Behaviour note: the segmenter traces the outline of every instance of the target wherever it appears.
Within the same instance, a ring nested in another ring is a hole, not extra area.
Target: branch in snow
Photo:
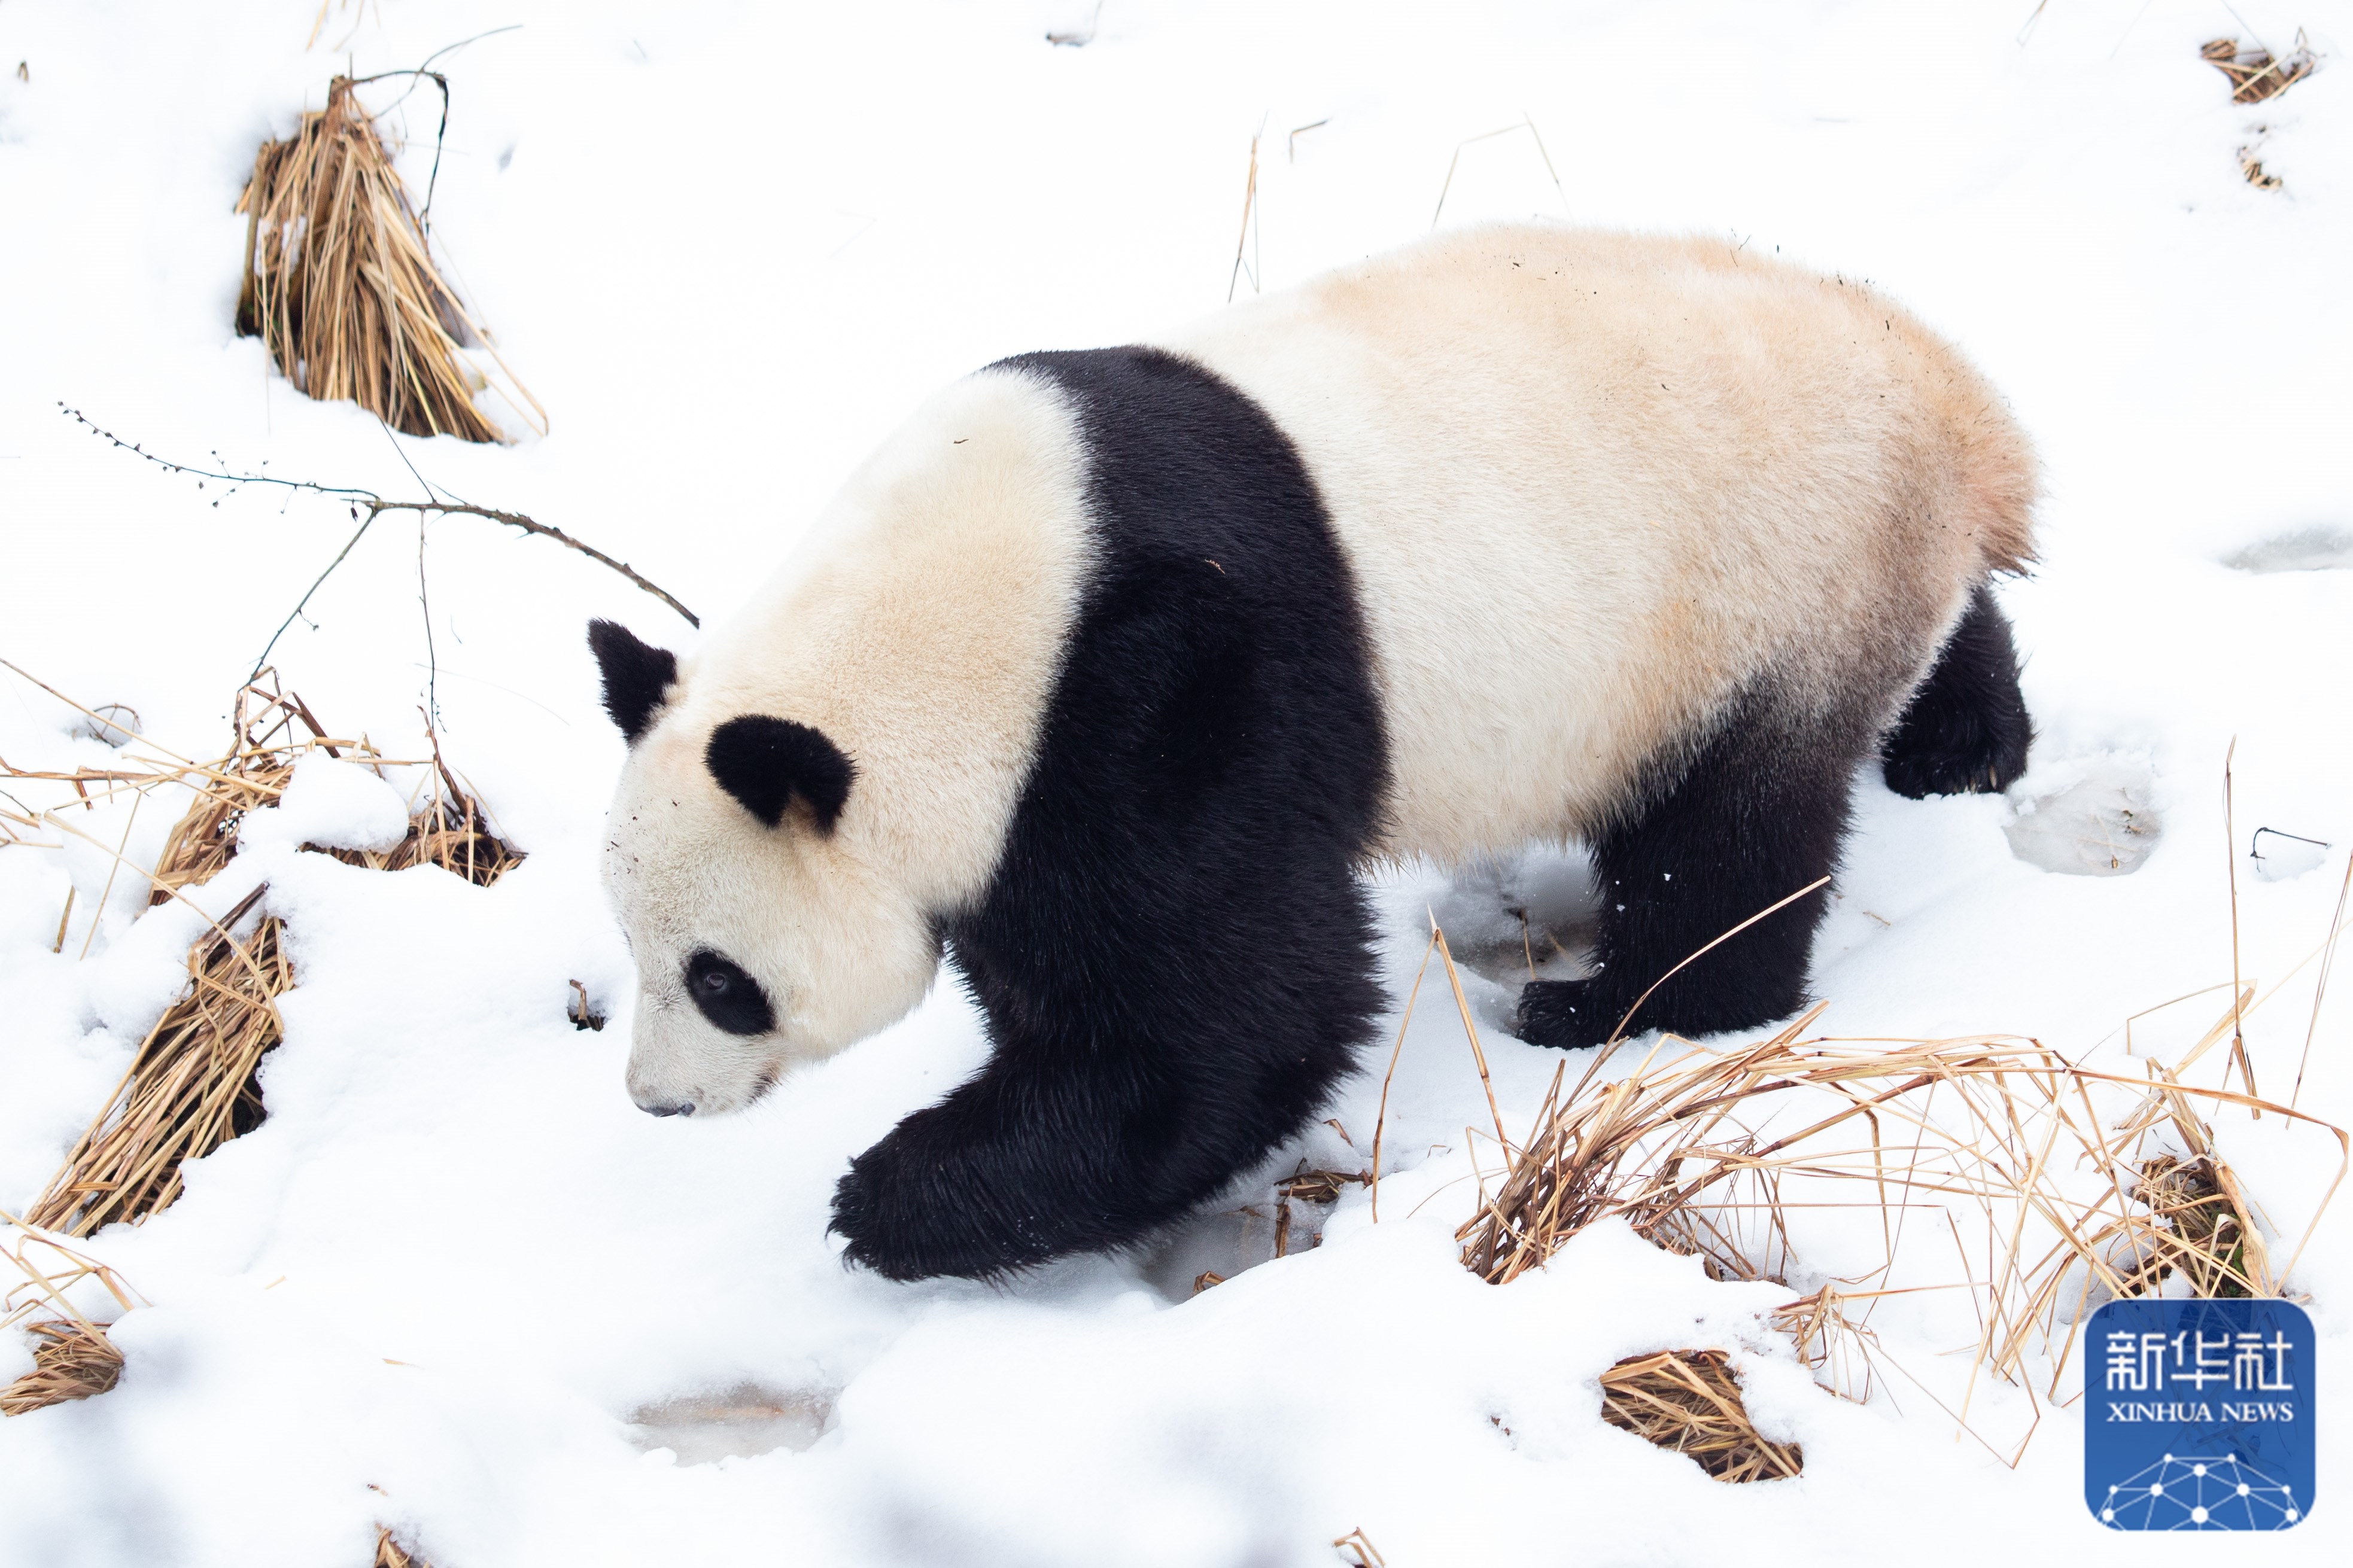
[[[463,515],[478,517],[551,540],[607,566],[672,608],[691,626],[700,627],[700,619],[679,600],[630,567],[575,536],[521,513],[473,504],[454,499],[392,500],[364,489],[192,466],[159,457],[97,425],[78,410],[59,403],[60,409],[96,436],[173,472],[196,477],[200,487],[206,479],[236,485],[268,485],[344,500],[359,527],[310,587],[271,638],[256,663],[256,672],[265,666],[276,643],[379,516],[386,512],[413,512],[420,516]]]

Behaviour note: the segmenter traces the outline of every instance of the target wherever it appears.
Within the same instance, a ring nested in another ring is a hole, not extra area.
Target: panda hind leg
[[[1623,822],[1591,842],[1601,908],[1591,976],[1573,982],[1530,981],[1519,998],[1519,1033],[1530,1043],[1567,1049],[1656,1028],[1694,1036],[1757,1026],[1795,1013],[1805,1001],[1812,937],[1827,904],[1827,889],[1817,889],[1713,947],[1707,944],[1834,870],[1848,820],[1852,769],[1869,749],[1869,732],[1852,721],[1779,715],[1771,701],[1753,699],[1732,712],[1700,752]]]
[[[1934,795],[1999,792],[2023,773],[2033,732],[2020,688],[2018,662],[2010,628],[1986,585],[1980,583],[1931,668],[1882,745],[1883,774],[1890,790],[1914,799]]]

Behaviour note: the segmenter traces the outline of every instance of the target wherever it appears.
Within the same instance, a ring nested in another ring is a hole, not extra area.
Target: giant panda
[[[2010,633],[1987,584],[2030,563],[2035,461],[2002,401],[1957,353],[1878,292],[1704,239],[1506,226],[1449,235],[1249,302],[1146,344],[1004,359],[941,391],[855,472],[770,582],[684,661],[607,621],[590,626],[609,712],[628,741],[603,871],[640,978],[628,1089],[653,1115],[722,1115],[912,1010],[947,957],[984,1016],[991,1056],[975,1076],[851,1161],[831,1207],[849,1258],[890,1277],[984,1276],[1136,1242],[1208,1199],[1320,1113],[1384,1005],[1361,872],[1384,861],[1454,862],[1544,839],[1587,845],[1599,882],[1599,930],[1589,978],[1529,983],[1518,1006],[1527,1041],[1567,1048],[1603,1042],[1652,983],[1728,930],[1834,870],[1857,765],[1876,753],[1890,785],[1906,795],[1997,789],[2021,771],[2030,737]],[[1820,890],[1710,950],[1650,994],[1634,1026],[1699,1035],[1767,1023],[1799,1007]]]

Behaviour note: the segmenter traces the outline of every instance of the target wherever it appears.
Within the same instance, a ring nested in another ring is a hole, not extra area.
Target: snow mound
[[[312,846],[326,849],[384,851],[396,847],[408,833],[409,816],[406,803],[392,784],[364,766],[312,751],[300,760],[277,808],[254,814],[239,827],[240,847],[248,850],[265,845]]]

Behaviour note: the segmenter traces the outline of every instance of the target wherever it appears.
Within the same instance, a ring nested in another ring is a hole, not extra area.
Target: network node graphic
[[[2232,1456],[2179,1456],[2169,1454],[2121,1482],[2111,1485],[2099,1514],[2102,1521],[2118,1529],[2265,1531],[2288,1528],[2303,1516],[2291,1489]]]

